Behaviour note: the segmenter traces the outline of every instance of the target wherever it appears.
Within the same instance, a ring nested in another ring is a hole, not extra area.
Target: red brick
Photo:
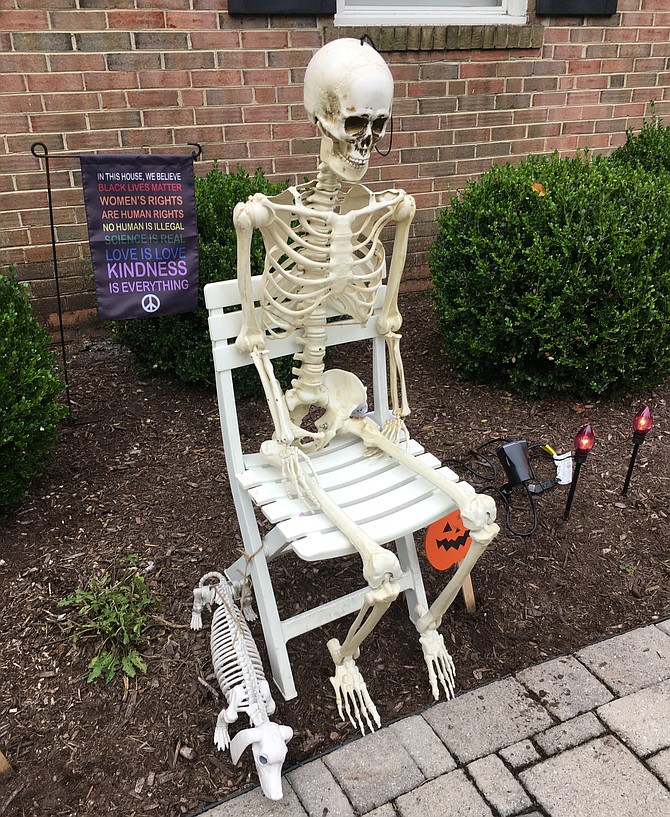
[[[182,106],[197,108],[205,104],[205,96],[206,92],[201,89],[193,89],[185,88],[180,91]]]
[[[646,104],[639,102],[637,103],[633,103],[613,106],[612,114],[615,118],[626,117],[641,117],[645,115]]]
[[[115,52],[130,51],[132,47],[131,36],[130,32],[108,31],[80,33],[75,34],[75,39],[78,51],[89,52],[99,52],[108,53]]]
[[[17,53],[9,54],[4,54],[0,53],[0,73],[9,72],[25,73],[42,72],[48,70],[47,60],[45,56],[41,54],[21,54]]]
[[[571,29],[567,27],[564,28],[552,26],[546,26],[543,35],[545,44],[562,43],[569,42]]]
[[[3,96],[9,94],[23,94],[26,90],[26,83],[24,77],[18,74],[0,74],[0,86]]]
[[[47,31],[49,28],[49,20],[46,11],[28,11],[0,10],[0,31],[17,31],[22,30],[33,31]]]
[[[593,133],[595,129],[595,122],[592,120],[588,121],[580,120],[570,122],[564,122],[561,127],[561,132],[564,134],[584,134]]]
[[[262,158],[270,156],[285,156],[290,155],[290,143],[286,141],[273,140],[269,142],[260,142],[252,141],[248,143],[249,156]]]
[[[562,135],[564,136],[548,137],[545,141],[545,151],[550,152],[557,151],[560,153],[572,153],[577,149],[578,139],[576,135]]]
[[[599,150],[607,147],[611,142],[609,138],[606,134],[591,134],[587,135],[579,135],[577,138],[577,148],[582,149],[587,148],[591,150]],[[624,136],[618,144],[622,144],[626,141]]]
[[[189,34],[192,50],[201,50],[235,49],[240,47],[238,31],[215,31],[211,32],[193,32]]]
[[[99,131],[95,132],[87,131],[78,133],[66,134],[67,150],[95,150],[111,151],[120,146],[119,135],[117,131]]]
[[[274,123],[285,123],[288,118],[288,110],[287,106],[279,106],[257,105],[247,107],[242,110],[243,118],[243,122],[256,123],[261,123],[265,122]]]
[[[81,74],[77,73],[49,73],[45,74],[32,74],[28,75],[28,86],[31,91],[41,92],[64,91],[80,91],[84,89],[83,78]]]
[[[106,17],[104,11],[79,10],[81,11],[50,11],[49,15],[52,29],[64,31],[70,33],[89,30],[99,30],[107,28]]]
[[[197,108],[193,113],[195,117],[195,125],[211,125],[242,124],[242,108],[235,106],[221,107]]]
[[[29,121],[27,116],[17,115],[11,116],[7,115],[7,116],[0,115],[0,132],[7,134],[14,133],[29,133]]]
[[[598,74],[601,69],[601,60],[574,60],[569,62],[568,67],[568,73],[573,74]]]
[[[118,90],[110,90],[102,92],[98,95],[100,99],[100,106],[102,110],[123,109],[127,107],[127,101],[125,92]]]
[[[608,83],[609,77],[603,73],[599,75],[582,75],[575,77],[575,89],[603,89],[608,87]]]
[[[165,28],[165,14],[161,11],[154,11],[144,10],[140,11],[120,10],[111,10],[107,12],[108,25],[110,29],[119,29],[133,32],[144,29],[155,30]]]
[[[501,126],[508,125],[513,123],[514,113],[510,110],[505,110],[503,111],[488,111],[476,113],[476,126]]]
[[[254,50],[258,49],[272,51],[280,49],[284,49],[288,47],[288,32],[284,30],[274,29],[263,31],[249,31],[242,29],[241,34],[241,42],[242,48]]]
[[[646,103],[652,100],[657,101],[663,98],[663,89],[655,87],[653,88],[647,87],[649,88],[634,88],[632,94],[631,101],[636,102],[642,101]]]
[[[581,45],[556,45],[553,49],[553,58],[561,60],[570,60],[581,59],[585,54],[585,48]],[[616,56],[616,46],[613,46],[615,53],[611,56]]]
[[[303,30],[290,29],[288,33],[289,35],[289,47],[296,48],[311,48],[315,50],[321,47],[323,44],[320,31],[314,29],[310,30],[302,29]]]
[[[195,87],[204,87],[202,88],[217,87],[238,86],[241,82],[241,72],[238,70],[219,70],[205,71],[195,70],[191,72],[191,83],[183,83],[186,84],[191,84]]]
[[[6,114],[13,113],[26,113],[43,110],[43,106],[42,97],[38,95],[28,94],[16,94],[2,97],[2,112]]]
[[[195,121],[193,109],[187,108],[168,108],[164,109],[152,109],[143,111],[143,123],[146,128],[151,128],[165,126],[181,126],[192,125]],[[208,124],[206,121],[202,124]]]
[[[86,117],[84,113],[42,113],[29,116],[33,132],[39,134],[39,133],[63,131],[85,130],[87,126],[86,121]]]
[[[239,140],[243,141],[258,140],[269,140],[271,137],[271,128],[269,124],[256,124],[252,125],[246,124],[241,125],[234,125],[226,126],[224,130],[226,140],[230,142],[234,142]]]
[[[474,79],[466,81],[466,93],[479,95],[490,94],[502,94],[505,90],[505,80],[501,79]]]
[[[200,11],[166,11],[166,27],[170,29],[177,29],[181,31],[187,31],[200,30],[209,31],[218,29],[218,14],[214,12]]]
[[[100,71],[106,69],[105,58],[103,54],[73,52],[67,53],[52,54],[50,57],[50,70],[58,72],[65,71],[78,72]]]
[[[92,131],[103,130],[134,128],[142,126],[141,115],[139,111],[131,110],[120,110],[115,111],[109,111],[91,112],[89,115],[90,127]]]
[[[108,72],[92,72],[85,74],[85,80],[86,90],[98,90],[102,91],[119,89],[120,90],[135,88],[138,86],[138,78],[136,74],[131,72]]]
[[[512,76],[517,77],[525,77],[530,76],[533,72],[533,62],[529,60],[524,61],[514,60],[508,62],[496,64],[496,72],[497,76],[504,77]]]
[[[164,66],[166,70],[188,70],[203,69],[210,70],[216,68],[216,60],[213,52],[185,50],[184,52],[178,53],[166,53],[163,55],[164,61]]]
[[[174,128],[174,144],[185,144],[188,142],[197,142],[201,144],[217,143],[222,140],[224,129],[219,125],[213,125],[209,126],[197,126]]]
[[[155,108],[162,108],[177,107],[179,104],[179,93],[175,90],[129,90],[127,93],[128,104],[131,108],[144,110]]]
[[[205,91],[205,104],[214,106],[225,105],[249,105],[253,100],[253,89],[246,87],[239,87],[235,88],[213,89]]]
[[[619,46],[619,58],[642,58],[650,56],[652,52],[653,45],[649,43],[635,43],[633,44],[623,44]]]
[[[244,85],[286,85],[290,82],[288,70],[283,69],[260,70],[249,69],[242,72]]]
[[[121,146],[125,148],[140,147],[144,147],[150,143],[153,149],[157,144],[167,144],[173,142],[173,133],[171,128],[152,127],[152,129],[146,128],[130,130],[126,130],[121,133]]]
[[[187,71],[146,71],[139,74],[139,79],[140,87],[145,88],[182,88],[189,87],[191,84],[189,75]]]
[[[657,57],[655,58],[641,58],[635,60],[635,72],[639,73],[650,72],[656,73],[664,71],[666,67],[666,59],[663,57]]]
[[[461,63],[459,67],[459,77],[463,79],[493,77],[497,77],[497,64],[492,62],[487,63],[483,62],[477,62],[475,63]],[[451,79],[456,77],[447,77]]]
[[[255,104],[266,105],[275,104],[277,101],[277,89],[271,86],[266,86],[262,87],[256,87],[253,92]],[[299,98],[302,99],[302,93]]]

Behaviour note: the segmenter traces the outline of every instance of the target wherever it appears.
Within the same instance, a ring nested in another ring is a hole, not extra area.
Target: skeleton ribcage
[[[251,633],[237,605],[221,585],[218,592],[223,592],[224,600],[215,610],[212,621],[210,641],[213,666],[221,690],[227,700],[229,691],[234,687],[241,685],[244,691],[244,699],[239,707],[240,711],[248,712],[250,705],[261,701],[260,683],[265,678],[261,660]]]
[[[325,306],[362,324],[368,321],[381,282],[385,256],[379,233],[392,214],[391,208],[383,208],[368,215],[355,224],[356,233],[352,235],[352,224],[344,217],[340,217],[342,224],[329,225],[320,218],[298,218],[295,213],[290,224],[280,219],[262,231],[266,249],[266,255],[261,305],[263,328],[271,336],[283,335],[304,324],[315,311]]]

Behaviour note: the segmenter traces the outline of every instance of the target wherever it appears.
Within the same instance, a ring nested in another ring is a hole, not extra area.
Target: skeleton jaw
[[[317,123],[322,137],[321,141],[320,158],[337,178],[348,183],[356,183],[362,180],[368,168],[370,154],[364,155],[354,148],[346,143],[334,139],[325,132],[322,125]]]

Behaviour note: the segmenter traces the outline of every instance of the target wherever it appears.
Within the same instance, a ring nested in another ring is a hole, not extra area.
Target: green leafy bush
[[[0,518],[18,506],[25,495],[31,480],[37,473],[58,439],[58,423],[67,415],[67,408],[55,400],[65,387],[54,367],[54,357],[48,347],[49,337],[34,317],[25,285],[19,283],[11,269],[7,275],[0,275]]]
[[[429,252],[437,317],[445,349],[458,374],[476,381],[502,385],[524,396],[555,394],[585,397],[641,388],[656,384],[670,372],[670,176],[648,174],[641,168],[597,158],[591,163],[586,155],[560,159],[556,155],[494,168],[466,187],[463,197],[440,213],[438,237]]]
[[[635,134],[632,128],[626,131],[627,138],[625,143],[615,150],[609,157],[610,163],[624,164],[639,167],[651,173],[670,172],[670,127],[664,126],[658,116],[653,116],[650,121],[645,120],[639,133]]]
[[[73,630],[72,639],[76,644],[79,640],[93,639],[95,643],[95,654],[89,663],[88,683],[101,676],[108,684],[120,669],[128,677],[135,677],[138,670],[142,673],[146,672],[147,667],[138,650],[149,615],[154,605],[154,600],[143,578],[132,564],[128,564],[113,576],[107,571],[91,578],[85,588],[79,588],[72,594],[59,602],[59,606],[76,608],[71,625]]]
[[[216,166],[205,176],[195,178],[195,190],[199,259],[199,290],[197,310],[187,314],[113,322],[112,327],[113,336],[132,351],[143,367],[173,374],[184,383],[210,387],[215,381],[203,288],[211,282],[236,278],[236,235],[232,218],[235,205],[257,192],[273,195],[281,191],[285,186],[270,183],[260,169],[252,177],[240,168],[235,174],[223,174]],[[252,365],[236,372],[236,387],[239,397],[262,392],[255,370]],[[252,274],[263,272],[264,252],[260,235],[256,231],[252,244],[251,256]],[[283,370],[288,372],[288,366],[284,364]],[[283,369],[280,363],[278,377]]]

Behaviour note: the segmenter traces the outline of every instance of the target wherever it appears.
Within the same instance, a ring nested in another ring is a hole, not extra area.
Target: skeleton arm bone
[[[377,327],[380,334],[386,335],[390,332],[398,332],[402,324],[402,317],[398,308],[398,293],[406,258],[410,227],[416,210],[415,202],[412,196],[406,195],[396,207],[396,229],[387,284],[387,290],[382,311],[377,321]]]
[[[251,353],[254,349],[265,349],[265,338],[256,320],[255,313],[251,279],[251,243],[254,228],[268,223],[272,217],[270,210],[251,200],[239,203],[234,208],[233,219],[237,237],[237,278],[242,310],[242,326],[235,343],[236,348],[242,353]]]

